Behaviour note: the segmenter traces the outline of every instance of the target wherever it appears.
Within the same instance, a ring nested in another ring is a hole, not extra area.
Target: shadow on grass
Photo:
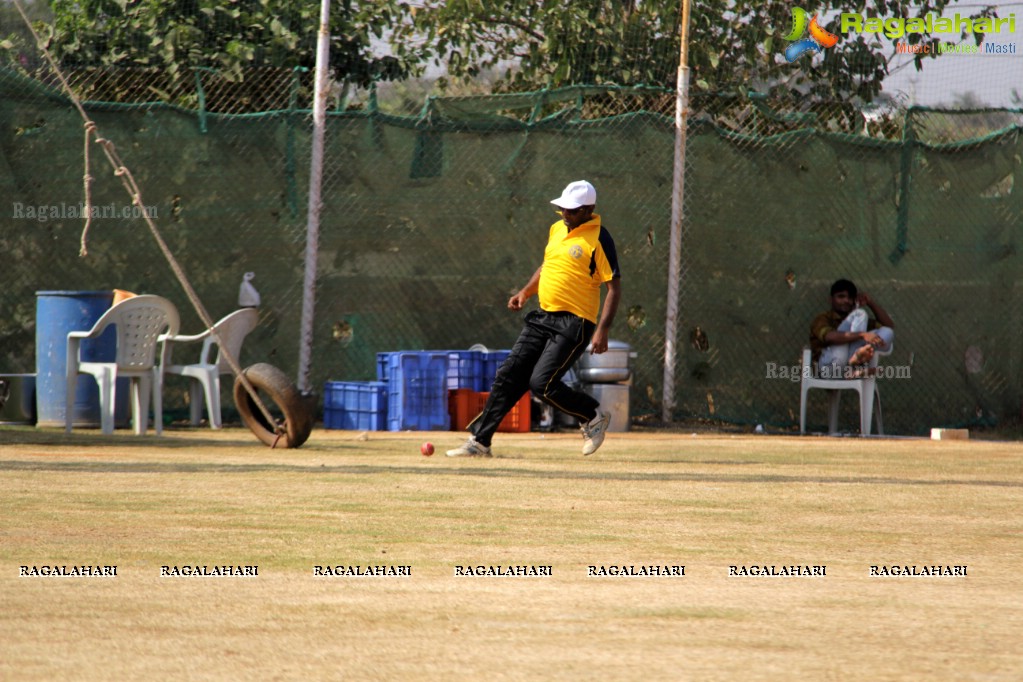
[[[626,481],[645,481],[738,484],[826,484],[842,485],[857,484],[903,486],[945,486],[1023,488],[1023,482],[1011,481],[955,479],[921,479],[867,476],[799,476],[793,475],[668,472],[652,473],[632,472],[542,470],[503,467],[495,468],[469,467],[424,467],[361,465],[298,465],[263,463],[257,464],[87,461],[79,462],[0,460],[0,472],[15,471],[77,473],[133,473],[248,474],[252,473],[367,476],[380,475],[439,476],[472,476],[484,478],[503,478]],[[698,463],[679,461],[679,465]]]
[[[152,428],[143,436],[136,436],[128,429],[118,429],[116,433],[106,436],[96,429],[78,429],[69,434],[58,428],[48,428],[22,427],[0,427],[0,446],[7,445],[50,446],[91,448],[134,448],[141,447],[157,449],[192,449],[202,447],[217,447],[232,446],[237,447],[252,446],[261,450],[267,448],[249,431],[239,430],[231,431],[239,437],[204,438],[200,436],[180,437],[187,433],[192,434],[197,433],[197,429],[177,432],[172,429],[165,429],[162,436],[157,436]]]
[[[96,428],[80,428],[67,435],[61,428],[37,428],[33,426],[0,426],[0,447],[11,445],[46,447],[99,448],[134,450],[141,448],[149,450],[190,450],[196,448],[247,448],[258,452],[269,449],[247,428],[236,428],[214,431],[208,427],[194,426],[179,429],[165,427],[163,436],[158,436],[151,428],[142,436],[135,436],[129,428],[119,428],[115,434],[105,436]],[[361,446],[357,441],[330,443],[330,450],[357,450]],[[202,434],[212,433],[217,433],[217,438],[204,438]],[[276,449],[283,452],[288,450],[282,445]],[[303,453],[310,451],[307,445]]]

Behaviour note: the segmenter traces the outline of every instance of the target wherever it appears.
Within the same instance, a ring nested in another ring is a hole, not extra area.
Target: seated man
[[[858,292],[855,283],[842,278],[831,286],[831,309],[815,317],[811,325],[810,336],[810,345],[822,378],[855,378],[865,375],[876,350],[883,352],[890,350],[894,340],[893,321],[883,307],[864,292]],[[865,308],[869,308],[873,315],[872,319]]]

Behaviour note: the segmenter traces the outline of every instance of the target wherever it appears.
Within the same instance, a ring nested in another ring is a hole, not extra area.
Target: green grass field
[[[252,679],[493,680],[1019,680],[1023,674],[1023,445],[1015,443],[637,432],[612,435],[595,457],[582,458],[578,434],[497,434],[494,459],[450,459],[442,451],[461,442],[458,434],[318,432],[299,450],[269,450],[244,430],[170,430],[164,437],[0,428],[0,637],[0,680]],[[258,566],[258,576],[161,577],[161,566]],[[730,566],[826,566],[825,577],[729,576]],[[684,576],[588,576],[589,566],[684,566]],[[965,576],[870,576],[870,566],[966,566]],[[331,577],[314,576],[314,566],[409,567],[409,576]],[[116,577],[21,576],[53,566],[116,566]],[[513,577],[455,575],[478,566],[550,567],[551,576]],[[425,438],[437,444],[438,454],[427,459],[418,453]]]

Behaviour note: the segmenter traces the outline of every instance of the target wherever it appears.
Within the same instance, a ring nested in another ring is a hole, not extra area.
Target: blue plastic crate
[[[483,375],[482,377],[483,387],[479,390],[489,392],[495,379],[497,371],[504,362],[511,354],[511,350],[495,350],[484,353],[483,362]]]
[[[481,351],[465,350],[450,350],[444,352],[448,355],[447,378],[447,389],[452,390],[463,388],[475,391],[489,390],[489,386],[483,386],[483,360],[485,353]]]
[[[387,371],[388,381],[388,410],[387,423],[389,431],[418,430],[448,430],[450,423],[448,408],[447,375],[449,359],[447,353],[442,351],[402,351],[389,354]]]
[[[451,390],[466,388],[475,391],[489,390],[490,384],[485,382],[483,361],[487,353],[482,351],[464,350],[448,350],[446,351],[397,351],[407,353],[417,352],[426,353],[443,353],[447,355],[446,382],[447,388]],[[389,381],[389,369],[394,352],[377,352],[376,375],[378,381]]]
[[[377,362],[377,371],[376,375],[377,381],[386,382],[388,381],[388,369],[390,357],[393,353],[391,352],[379,352],[376,354]]]
[[[324,392],[324,427],[328,429],[382,431],[387,429],[387,384],[382,382],[326,382]]]

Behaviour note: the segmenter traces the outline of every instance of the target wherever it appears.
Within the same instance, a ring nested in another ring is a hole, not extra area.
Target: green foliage
[[[602,0],[569,3],[533,2],[529,0],[509,0],[498,3],[475,0],[451,0],[447,2],[436,2],[413,13],[414,21],[396,26],[392,40],[398,50],[404,45],[425,41],[427,54],[456,78],[473,78],[482,71],[495,67],[504,71],[504,89],[527,90],[573,84],[630,83],[658,83],[673,74],[678,55],[678,3],[661,0],[650,2],[617,2]]]
[[[331,63],[334,77],[346,90],[380,81],[403,80],[422,74],[429,62],[442,69],[441,90],[450,82],[466,82],[490,71],[498,74],[495,91],[529,91],[580,84],[650,85],[674,89],[680,50],[681,0],[576,0],[566,4],[531,0],[430,0],[412,7],[406,0],[342,0],[333,4],[331,24]],[[53,0],[54,23],[47,42],[66,67],[117,66],[148,67],[172,84],[187,78],[195,67],[209,67],[238,82],[247,67],[314,67],[319,3],[294,0]],[[894,48],[870,35],[843,35],[837,46],[790,64],[783,57],[793,4],[787,0],[694,0],[689,28],[688,55],[693,92],[756,91],[814,101],[871,102],[880,92]],[[822,17],[827,28],[837,34],[839,13],[852,12],[881,17],[917,17],[946,10],[955,0],[826,0],[798,5]],[[0,31],[0,53],[13,42]],[[915,56],[917,70],[934,54]],[[911,33],[908,42],[931,39]],[[994,11],[984,7],[976,15],[992,15]]]
[[[17,70],[28,70],[37,63],[38,57],[30,31],[14,5],[5,1],[0,1],[0,65],[11,67]],[[44,0],[22,0],[22,6],[28,17],[38,28],[44,21],[48,22],[51,18],[49,9]]]
[[[427,54],[456,78],[472,78],[483,69],[503,65],[505,73],[499,89],[525,90],[581,84],[657,85],[674,89],[680,50],[681,0],[577,0],[567,4],[529,0],[489,2],[482,0],[436,0],[414,13],[414,22],[397,26],[392,37],[397,51],[417,37],[425,37]],[[893,48],[862,36],[844,36],[835,47],[790,65],[782,55],[791,23],[793,3],[786,0],[694,0],[691,10],[688,59],[693,87],[700,91],[766,91],[772,94],[798,93],[816,100],[854,99],[869,102],[879,93]],[[844,11],[884,17],[918,17],[932,12],[941,13],[953,0],[830,0],[798,4],[809,12],[820,14],[837,34],[837,16]],[[920,69],[930,56],[919,55],[915,66]]]
[[[64,66],[154,67],[169,75],[172,81],[188,77],[193,67],[207,67],[240,81],[245,67],[314,67],[320,4],[301,0],[73,0],[53,0],[54,24],[48,44]],[[370,41],[379,41],[391,23],[401,17],[404,10],[396,0],[346,1],[334,5],[331,15],[331,64],[335,80],[364,87],[376,80],[400,79],[415,71],[415,62],[374,54]]]

